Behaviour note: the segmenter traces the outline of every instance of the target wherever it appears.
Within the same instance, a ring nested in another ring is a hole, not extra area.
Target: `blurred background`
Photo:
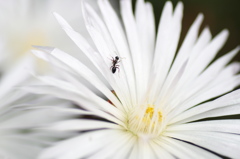
[[[218,57],[226,53],[234,48],[240,44],[240,10],[239,8],[240,4],[240,0],[207,0],[181,0],[184,4],[184,8],[183,25],[182,29],[181,40],[184,38],[188,29],[198,14],[199,13],[204,13],[204,21],[202,27],[209,26],[213,36],[217,35],[220,31],[226,28],[230,31],[230,35],[226,44],[223,49],[219,52]],[[152,3],[154,8],[155,16],[157,24],[158,24],[161,13],[164,5],[167,0],[145,0]],[[240,53],[233,59],[236,61],[240,61]],[[175,7],[179,0],[171,0]],[[137,0],[133,0],[134,4]]]

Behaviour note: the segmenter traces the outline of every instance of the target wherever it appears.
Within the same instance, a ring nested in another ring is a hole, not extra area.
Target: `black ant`
[[[115,73],[117,69],[120,70],[119,65],[117,65],[120,61],[118,56],[115,56],[115,58],[112,57],[111,61],[112,59],[112,66],[109,68],[111,69],[113,74]]]

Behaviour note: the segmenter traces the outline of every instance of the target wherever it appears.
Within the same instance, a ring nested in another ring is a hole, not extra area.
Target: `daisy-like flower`
[[[1,26],[0,35],[0,65],[1,71],[5,72],[20,60],[26,56],[31,55],[29,50],[33,49],[32,45],[45,45],[57,47],[63,47],[64,50],[71,52],[75,55],[79,55],[76,45],[75,47],[68,38],[62,31],[52,14],[53,11],[57,11],[68,18],[72,25],[78,28],[82,34],[86,35],[87,31],[84,27],[80,27],[84,24],[79,8],[82,6],[79,0],[39,0],[10,0],[6,1],[4,0],[0,0],[0,28]],[[88,0],[93,6],[96,2],[96,0]],[[39,67],[43,67],[42,62]]]
[[[35,129],[46,124],[57,121],[69,119],[72,115],[72,113],[66,113],[66,111],[62,112],[68,107],[72,107],[70,102],[58,99],[44,95],[33,95],[28,92],[17,89],[19,87],[26,84],[26,83],[33,82],[31,77],[28,72],[24,71],[28,65],[30,61],[28,60],[24,60],[15,67],[10,70],[6,74],[2,74],[1,78],[0,87],[0,159],[32,159],[36,157],[40,152],[44,148],[50,145],[57,140],[64,137],[66,135],[56,134],[47,134],[43,132],[36,131]],[[61,108],[56,111],[55,107]]]
[[[240,84],[240,76],[236,74],[240,68],[239,63],[227,64],[238,53],[239,47],[231,51],[217,60],[212,61],[227,39],[228,31],[224,30],[213,39],[208,27],[204,28],[198,37],[199,28],[204,17],[200,13],[189,30],[182,44],[179,45],[183,7],[183,3],[179,2],[174,10],[171,2],[166,2],[163,11],[155,40],[154,16],[151,4],[142,0],[137,1],[135,14],[133,14],[131,0],[120,0],[121,20],[117,15],[107,0],[98,0],[102,16],[98,15],[88,4],[83,3],[83,14],[86,27],[95,45],[90,44],[78,33],[59,15],[55,15],[64,30],[96,67],[108,84],[100,80],[96,73],[83,64],[77,59],[56,48],[41,47],[42,51],[34,51],[35,55],[51,63],[56,71],[61,75],[61,79],[48,76],[37,76],[42,81],[47,85],[43,87],[28,87],[27,89],[37,93],[50,94],[73,101],[82,108],[68,110],[79,114],[80,118],[58,122],[46,128],[52,131],[75,132],[82,132],[70,138],[60,142],[44,151],[40,158],[44,159],[109,158],[160,158],[164,159],[179,158],[219,158],[223,156],[234,158],[240,158],[240,120],[227,117],[231,115],[240,114],[240,90],[226,94]],[[102,98],[95,94],[78,79],[83,78],[100,91],[107,98]],[[216,117],[225,117],[220,120]]]

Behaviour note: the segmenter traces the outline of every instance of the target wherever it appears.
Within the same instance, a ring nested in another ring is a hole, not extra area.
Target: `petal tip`
[[[184,5],[182,1],[179,1],[177,4],[177,9],[179,6],[182,10],[184,6]]]

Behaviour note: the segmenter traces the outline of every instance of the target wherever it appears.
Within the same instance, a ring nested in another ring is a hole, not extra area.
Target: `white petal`
[[[119,149],[112,157],[112,158],[117,159],[119,159],[128,158],[130,153],[134,146],[135,144],[136,146],[137,139],[134,137],[133,137],[129,139],[125,145],[120,148]]]
[[[49,111],[48,109],[38,110],[30,110],[22,112],[23,111],[14,111],[14,109],[10,111],[12,112],[7,114],[7,116],[9,116],[9,118],[4,120],[2,118],[1,120],[0,129],[14,129],[29,128],[39,126],[44,124],[49,123],[67,118],[69,115],[65,114],[62,114],[56,111]],[[33,119],[35,120],[32,120]]]
[[[238,47],[232,51],[228,53],[224,56],[220,58],[212,64],[198,77],[196,81],[198,81],[200,82],[196,82],[196,84],[195,85],[199,87],[199,85],[201,85],[200,87],[204,85],[209,82],[214,81],[214,78],[219,74],[221,70],[224,70],[225,65],[237,54],[240,48],[240,47]]]
[[[175,156],[170,152],[162,145],[161,140],[155,140],[149,144],[151,145],[151,146],[157,157],[157,158],[162,159],[175,159]]]
[[[123,107],[122,106],[118,99],[116,97],[106,86],[93,72],[81,63],[81,62],[67,54],[62,51],[58,49],[54,49],[51,53],[54,57],[60,60],[64,63],[70,67],[78,74],[82,76],[89,82],[105,95],[112,103],[119,108]]]
[[[8,155],[5,155],[9,158],[12,157],[10,158],[16,159],[21,158],[30,159],[36,157],[38,154],[42,149],[43,148],[39,145],[37,145],[32,142],[28,140],[23,140],[16,137],[11,139],[11,138],[6,137],[2,139],[1,140],[0,146],[2,151]],[[1,155],[0,157],[2,157]],[[30,152],[32,153],[29,153]]]
[[[129,70],[133,71],[133,70],[129,68],[133,68],[132,65],[132,60],[130,52],[124,30],[120,21],[120,20],[108,1],[106,0],[98,0],[98,3],[102,13],[104,21],[107,27],[109,32],[111,35],[112,39],[114,42],[120,56],[122,57],[126,57],[126,60],[127,58],[129,62],[126,63],[129,69]],[[109,16],[110,15],[112,16]]]
[[[197,59],[200,54],[200,53],[206,46],[210,41],[211,39],[211,34],[208,28],[205,28],[202,32],[199,38],[196,43],[192,49],[191,53],[189,54],[189,58],[186,62],[187,65],[185,66],[183,74],[181,74],[181,77],[176,77],[178,82],[177,85],[174,83],[175,85],[171,87],[174,87],[174,92],[171,97],[177,98],[176,97],[176,95],[181,94],[182,90],[186,88],[189,85],[185,86],[190,82],[186,82],[186,79],[187,81],[189,75],[191,75],[192,74],[188,74],[189,67],[191,70],[191,68],[194,64],[196,59]],[[179,78],[181,79],[178,79]]]
[[[132,134],[125,131],[120,132],[119,130],[118,135],[119,136],[114,139],[116,140],[114,140],[103,148],[94,154],[93,154],[89,157],[87,158],[91,159],[106,158],[114,158],[117,151],[119,150],[127,144],[128,144],[128,143],[132,138],[136,138]]]
[[[129,158],[134,158],[132,159],[139,158],[138,144],[134,144],[129,154]]]
[[[152,5],[149,3],[144,3],[144,1],[142,0],[138,0],[136,6],[136,23],[138,31],[138,34],[140,38],[140,41],[142,49],[144,62],[144,67],[141,68],[146,70],[145,76],[149,76],[150,71],[154,53],[155,41],[155,25],[153,11]],[[148,21],[147,23],[145,22]]]
[[[140,38],[138,34],[137,29],[136,22],[133,14],[131,1],[123,0],[122,0],[120,4],[121,4],[121,13],[123,20],[124,25],[126,32],[128,41],[132,56],[132,61],[134,68],[135,78],[137,78],[141,79],[142,80],[138,80],[136,79],[135,83],[136,85],[137,99],[138,103],[142,98],[145,92],[146,88],[147,81],[146,80],[147,75],[145,74],[146,70],[142,69],[143,63],[144,63],[143,54],[141,46],[139,39]]]
[[[193,131],[191,132],[176,132],[178,133],[172,132],[174,133],[167,132],[165,135],[179,139],[185,141],[192,143],[201,147],[206,148],[210,150],[225,156],[232,158],[238,158],[240,155],[240,148],[239,146],[240,142],[238,141],[237,143],[233,138],[232,140],[231,136],[235,136],[236,139],[239,136],[231,134],[225,134],[224,136],[222,135],[224,134],[215,132],[213,133],[203,132]]]
[[[152,83],[150,80],[152,86],[150,91],[153,92],[149,95],[154,96],[154,99],[151,100],[155,100],[158,96],[165,81],[169,70],[176,52],[177,47],[181,30],[181,24],[183,8],[183,5],[180,1],[178,4],[173,15],[172,14],[172,6],[171,2],[167,2],[164,8],[161,19],[159,27],[159,31],[157,37],[156,47],[155,51],[155,55],[153,63],[153,79]]]
[[[207,88],[209,89],[205,88],[204,90],[198,92],[191,97],[189,98],[185,101],[180,104],[178,104],[178,108],[180,109],[176,109],[175,113],[180,114],[181,114],[183,110],[187,110],[187,109],[192,107],[202,102],[223,94],[232,90],[237,86],[239,85],[240,81],[240,76],[236,76],[236,77],[225,80],[224,83],[211,85]],[[180,110],[181,108],[181,112]]]
[[[98,16],[91,8],[91,7],[87,5],[82,5],[85,6],[83,10],[87,27],[91,36],[95,43],[103,59],[109,68],[112,66],[112,63],[111,58],[113,58],[117,55],[121,57],[120,55],[116,54],[116,50],[112,39],[109,34],[107,29],[100,18]],[[127,70],[128,73],[130,69],[129,68],[125,69],[121,61],[119,64],[118,62],[119,68],[119,73],[121,67],[121,78],[119,78],[111,79],[115,81],[117,80],[120,82],[114,82],[114,85],[119,85],[120,88],[126,88],[123,90],[127,90],[122,94],[126,94],[127,97],[131,95],[128,90],[129,88],[128,83],[124,80],[127,80],[127,76],[125,76]],[[112,71],[111,73],[110,68],[107,73],[108,73],[111,78],[112,75]],[[118,88],[117,91],[113,85],[114,90],[118,93]],[[118,94],[120,99],[122,95]],[[124,100],[128,100],[128,98]]]
[[[210,29],[207,27],[204,28],[204,29],[197,40],[189,56],[189,60],[187,65],[187,69],[190,69],[194,62],[196,61],[200,54],[202,50],[206,48],[206,46],[210,43],[212,36],[210,32]]]
[[[173,149],[175,149],[170,152],[174,152],[173,153],[177,151],[177,153],[184,153],[183,155],[188,155],[183,158],[203,158],[201,159],[210,158],[216,158],[220,159],[220,157],[216,156],[216,155],[198,147],[185,142],[170,138],[164,137],[163,139],[170,145],[169,150]],[[181,156],[181,155],[175,154],[175,156]]]
[[[127,78],[129,84],[129,88],[131,92],[130,95],[134,105],[135,102],[136,104],[136,95],[135,78],[132,61],[132,59],[125,34],[124,30],[122,27],[122,25],[118,17],[113,9],[107,0],[98,0],[99,6],[101,10],[104,20],[104,21],[113,40],[116,48],[117,48],[117,53],[115,54],[119,54],[121,58],[124,58],[121,62],[126,74],[126,78]]]
[[[82,131],[86,130],[103,129],[107,128],[114,129],[120,129],[122,128],[117,125],[112,123],[101,121],[92,120],[82,119],[74,119],[70,120],[66,120],[54,123],[43,128],[44,129],[48,130],[65,131]]]
[[[101,130],[97,131],[89,132],[86,133],[70,139],[60,142],[52,147],[51,147],[47,149],[40,155],[39,159],[47,159],[56,158],[60,159],[60,157],[67,159],[83,158],[84,157],[95,152],[106,145],[114,140],[117,135],[115,130]]]
[[[200,27],[200,25],[203,19],[203,15],[201,13],[196,19],[194,23],[192,25],[188,32],[180,49],[175,60],[167,78],[166,82],[162,91],[166,91],[171,83],[174,79],[179,71],[186,61],[190,54],[191,53],[192,53],[191,51],[193,48],[197,39],[198,31]],[[178,81],[180,78],[181,77],[178,77]]]
[[[232,120],[228,119],[230,120],[213,120],[209,121],[195,122],[186,124],[176,125],[168,126],[167,131],[175,131],[173,132],[180,131],[209,131],[220,132],[224,132],[231,133],[240,134],[240,129],[239,124],[240,126],[240,120]]]
[[[68,26],[66,27],[63,25],[67,22],[61,23],[63,22],[59,21],[63,28],[69,36],[83,52],[93,63],[98,69],[101,73],[107,80],[110,84],[115,92],[118,94],[118,98],[122,101],[123,105],[131,105],[131,102],[129,98],[130,97],[129,93],[128,89],[128,85],[126,84],[125,77],[121,77],[113,76],[111,71],[104,60],[103,59],[87,42],[82,36],[73,30],[68,28]],[[95,36],[95,38],[98,38],[100,36]],[[127,102],[129,103],[124,103]]]
[[[210,153],[205,150],[202,150],[192,145],[188,144],[186,144],[177,140],[169,138],[163,137],[160,141],[165,149],[172,153],[173,155],[178,157],[179,158],[189,159],[196,158],[201,158],[203,159],[207,157],[216,158],[220,158]],[[197,150],[197,152],[195,151],[193,150]]]
[[[112,109],[113,106],[99,97],[96,97],[100,100],[97,102],[102,101],[99,103],[94,103],[94,100],[89,100],[78,95],[82,94],[73,90],[73,92],[70,91],[69,87],[63,90],[67,93],[62,93],[63,91],[62,89],[56,87],[48,86],[44,86],[36,87],[30,86],[32,87],[24,87],[24,89],[25,89],[32,92],[40,94],[48,94],[53,95],[60,98],[67,99],[71,100],[75,102],[84,108],[88,110],[96,115],[101,117],[119,124],[120,125],[124,125],[120,120],[113,116],[101,110],[100,111],[98,107],[101,105],[105,107],[107,106],[111,106],[108,108]],[[115,109],[114,107],[113,109]],[[58,82],[59,84],[59,81]],[[63,87],[63,84],[62,85]]]
[[[29,71],[26,69],[30,69],[32,65],[32,60],[34,59],[28,58],[27,58],[23,60],[11,70],[8,71],[10,72],[6,74],[1,77],[0,92],[0,96],[1,98],[9,92],[13,90],[12,89],[18,85],[23,83],[23,82],[28,80],[30,78]],[[17,79],[19,80],[16,80]]]
[[[149,159],[149,158],[153,159],[157,159],[157,157],[154,152],[154,151],[150,145],[149,142],[147,142],[143,140],[139,140],[138,143],[139,151],[138,149],[139,155],[138,159],[139,158],[144,159]]]
[[[231,77],[234,75],[227,75],[228,79],[222,74],[225,73],[229,73],[224,71],[226,69],[230,71],[228,67],[224,69],[224,67],[236,54],[239,50],[239,47],[238,47],[226,55],[219,59],[207,68],[196,80],[191,83],[192,82],[185,83],[185,87],[181,89],[181,92],[186,92],[184,93],[180,93],[179,91],[179,95],[174,94],[169,100],[173,103],[171,104],[172,110],[176,106],[176,111],[185,110],[193,106],[199,102],[205,101],[207,98],[209,99],[216,96],[220,95],[229,91],[240,84],[238,77]],[[182,107],[179,106],[181,102],[185,103],[180,106]],[[186,99],[189,99],[189,102],[190,103],[186,102]],[[207,91],[211,91],[211,93],[207,94],[205,94],[209,92]],[[174,102],[178,103],[177,105],[173,104]],[[197,97],[199,96],[203,96],[201,98]],[[227,83],[228,80],[232,80],[228,82]]]
[[[103,70],[102,70],[104,66],[107,67],[104,65],[102,63],[102,59],[99,54],[100,53],[97,53],[85,39],[79,33],[75,32],[65,20],[59,15],[55,13],[54,15],[55,15],[59,23],[63,29],[67,34],[73,41],[82,51],[89,59],[100,72],[104,75]]]
[[[195,62],[191,67],[188,72],[188,78],[189,78],[186,82],[194,78],[203,71],[206,67],[213,59],[220,49],[221,49],[225,42],[229,34],[227,30],[224,30],[216,36],[211,42],[200,54]]]
[[[240,94],[240,90],[237,90],[233,92],[223,96],[211,102],[205,103],[190,109],[184,112],[183,112],[177,116],[171,121],[168,123],[170,124],[180,120],[181,122],[185,121],[182,119],[184,119],[187,121],[191,121],[191,118],[188,117],[192,117],[194,119],[196,115],[200,114],[200,116],[206,112],[210,111],[208,110],[213,110],[217,108],[226,107],[233,105],[233,106],[239,104],[240,102],[238,99],[239,99]],[[213,115],[214,117],[214,114]],[[181,121],[182,120],[184,121]]]

